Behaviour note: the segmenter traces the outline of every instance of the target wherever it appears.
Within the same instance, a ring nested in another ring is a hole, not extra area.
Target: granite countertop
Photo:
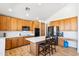
[[[61,38],[65,40],[72,41],[77,41],[77,39],[73,38],[69,38],[63,37],[59,37],[57,38]]]
[[[34,37],[25,39],[33,43],[35,43],[45,40],[45,36],[41,36],[37,37]]]
[[[0,37],[1,38],[10,38],[19,37],[23,37],[27,36],[28,37],[27,35],[23,35],[19,36],[12,36]],[[35,36],[33,35],[28,35],[31,36]]]

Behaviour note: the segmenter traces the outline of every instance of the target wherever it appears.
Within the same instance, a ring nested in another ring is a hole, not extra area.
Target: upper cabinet
[[[72,17],[74,18],[71,18],[70,22],[71,20],[71,30],[73,31],[77,31],[78,25],[77,21],[77,17]]]
[[[65,23],[64,25],[64,20],[60,20],[59,23],[59,27],[60,31],[64,31],[65,29],[65,25],[64,27]]]
[[[0,31],[22,31],[22,26],[29,26],[30,27],[30,31],[34,30],[33,29],[33,21],[25,20],[17,18],[6,16],[0,16]],[[37,25],[37,27],[38,27],[38,26]]]
[[[22,31],[22,21],[24,20],[18,19],[17,20],[17,29],[18,31]]]
[[[63,20],[51,21],[49,24],[49,26],[59,26],[60,31],[77,31],[77,26],[78,28],[77,21],[77,17],[70,17],[72,18],[61,19]]]
[[[17,31],[17,18],[11,18],[11,30],[13,31]]]
[[[65,19],[64,22],[65,26],[64,24],[65,28],[65,31],[70,31],[71,30],[71,26],[70,19]]]
[[[6,18],[7,17],[1,16],[0,16],[0,30],[3,31],[7,30],[7,26],[6,23],[7,25]]]
[[[45,36],[45,23],[42,23],[41,21],[41,36]]]
[[[40,22],[36,20],[37,21],[33,21],[32,26],[33,30],[36,28],[40,28]]]

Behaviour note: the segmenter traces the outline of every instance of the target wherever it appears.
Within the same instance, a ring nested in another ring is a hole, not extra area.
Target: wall
[[[45,23],[50,23],[48,22],[53,21],[61,19],[68,18],[72,17],[77,16],[77,5],[75,4],[69,4],[63,8],[56,13],[50,17],[49,17],[47,22]],[[77,32],[75,31],[76,32],[72,31],[67,31],[65,32],[64,30],[64,37],[70,38],[75,38],[77,41]],[[69,40],[69,46],[74,47],[78,48],[77,47],[77,43],[79,42],[70,42]],[[72,36],[73,36],[74,37],[72,37]]]
[[[66,18],[77,16],[76,11],[76,4],[68,4],[68,5],[61,9],[56,13],[50,17],[49,17],[47,22],[56,20]]]
[[[76,41],[68,41],[69,45],[69,47],[72,47],[77,48],[77,43],[78,45],[77,38],[77,32],[75,31],[63,31],[63,34],[64,38],[70,38]]]
[[[3,37],[5,32],[6,34],[7,39],[9,37],[19,37],[19,34],[21,34],[21,36],[34,36],[34,33],[30,31],[0,31],[0,37]]]

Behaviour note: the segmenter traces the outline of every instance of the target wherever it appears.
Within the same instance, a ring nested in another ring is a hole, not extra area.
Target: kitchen
[[[0,40],[3,41],[1,42],[3,44],[3,46],[1,46],[1,50],[3,51],[1,52],[2,55],[10,56],[10,55],[20,55],[22,53],[22,55],[27,55],[28,56],[29,54],[27,52],[30,52],[29,50],[30,50],[29,44],[30,45],[30,41],[32,42],[31,40],[33,40],[33,38],[37,38],[38,41],[41,39],[46,39],[44,38],[45,36],[50,36],[51,34],[49,32],[53,30],[50,29],[50,26],[54,30],[54,29],[56,29],[57,26],[58,26],[58,31],[60,32],[56,34],[59,35],[57,43],[58,42],[58,46],[61,46],[59,48],[57,47],[59,49],[62,51],[62,49],[68,50],[67,49],[69,49],[70,52],[72,50],[72,51],[78,51],[76,50],[77,49],[77,27],[79,27],[77,26],[77,16],[76,15],[70,17],[70,16],[64,18],[62,17],[62,19],[59,18],[58,20],[56,20],[57,18],[54,21],[52,21],[53,18],[51,17],[51,20],[48,19],[47,22],[44,22],[45,20],[43,21],[39,19],[38,17],[35,19],[34,20],[28,20],[28,19],[19,18],[19,17],[12,17],[12,16],[7,16],[2,14],[0,15]],[[64,9],[62,9],[60,11],[65,9],[66,10],[66,8],[70,8],[71,7],[71,9],[74,9],[72,7],[74,7],[75,4],[69,4],[68,5],[64,7]],[[69,44],[69,47],[66,49],[64,48],[64,40],[67,40]],[[37,52],[37,48],[35,48],[36,49],[36,51],[31,51],[31,53],[34,52],[34,54],[36,55]],[[26,8],[24,6],[25,10],[27,10],[29,12],[29,8],[27,7]],[[73,52],[73,54],[70,53],[71,55],[76,55],[76,52]],[[59,5],[63,5],[64,6],[64,4],[59,4]],[[49,4],[49,6],[48,7],[53,4]],[[75,11],[72,14],[74,14],[75,13]],[[28,50],[28,51],[24,51],[24,50]],[[60,55],[62,55],[60,51]],[[22,51],[20,50],[21,47]],[[37,38],[37,37],[40,37],[40,38]],[[34,39],[36,43],[36,40]],[[54,26],[55,28],[52,27]],[[21,6],[22,4],[21,5],[18,5]],[[18,8],[20,8],[19,6]],[[27,18],[29,17],[27,16]],[[48,22],[48,20],[50,21]],[[27,46],[26,48],[25,46]],[[33,50],[32,48],[31,50]],[[20,53],[19,51],[21,51]],[[22,52],[23,50],[24,52]],[[26,52],[26,54],[24,52]],[[56,31],[53,34],[56,32]],[[35,46],[34,47],[32,46],[34,48]],[[57,53],[57,52],[54,52]],[[39,6],[39,7],[41,7]],[[15,8],[17,10],[17,9]],[[44,37],[42,38],[42,37]],[[17,51],[15,52],[15,51]],[[68,52],[66,51],[66,52]],[[5,5],[5,4],[4,4]],[[17,5],[17,4],[16,5]],[[27,4],[26,4],[27,5]],[[44,6],[45,7],[45,6]],[[47,7],[46,7],[47,8]],[[63,8],[63,7],[62,7]],[[48,11],[48,10],[47,10]],[[63,11],[64,12],[64,11]],[[61,13],[62,14],[62,13]],[[26,18],[26,17],[25,17]],[[2,39],[2,40],[1,39]],[[2,42],[3,42],[3,43]],[[23,48],[24,47],[24,48]],[[70,48],[71,47],[71,48]],[[61,49],[60,48],[61,48]],[[69,48],[70,48],[70,49]],[[16,50],[15,50],[16,49]],[[16,53],[17,52],[17,53]],[[65,55],[65,54],[64,55]]]

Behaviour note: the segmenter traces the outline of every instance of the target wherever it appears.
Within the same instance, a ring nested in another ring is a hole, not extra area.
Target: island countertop
[[[31,42],[35,43],[45,40],[45,36],[38,36],[40,37],[35,37],[27,38],[26,40],[30,41]]]

